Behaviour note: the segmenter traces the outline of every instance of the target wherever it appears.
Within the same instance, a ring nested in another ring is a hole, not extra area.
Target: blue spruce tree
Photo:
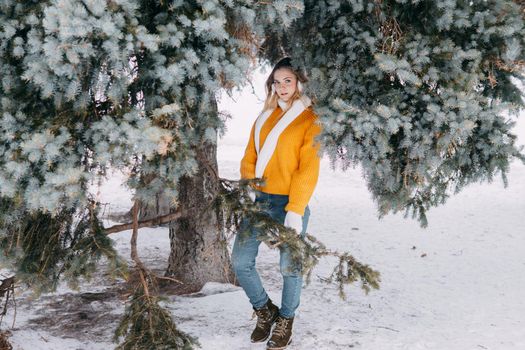
[[[343,169],[360,163],[369,189],[378,204],[379,215],[404,211],[419,220],[422,226],[427,226],[426,212],[429,208],[445,203],[447,198],[473,182],[490,181],[499,173],[505,183],[510,161],[515,158],[525,161],[525,157],[516,146],[509,115],[516,114],[525,104],[517,82],[525,82],[525,6],[522,1],[500,0],[478,1],[427,1],[423,0],[353,1],[308,1],[304,2],[304,15],[285,31],[272,27],[268,27],[269,38],[263,48],[264,56],[272,60],[285,54],[291,55],[311,72],[309,87],[317,99],[317,111],[324,125],[323,143],[333,165],[339,164]]]
[[[133,225],[135,240],[139,225],[171,222],[172,253],[167,275],[187,282],[192,290],[211,280],[231,281],[226,245],[215,243],[224,237],[224,213],[215,206],[225,183],[217,176],[216,139],[226,120],[217,112],[216,95],[247,84],[253,65],[291,55],[310,72],[309,93],[316,97],[316,111],[323,121],[323,147],[336,166],[361,165],[370,190],[377,201],[380,215],[405,210],[426,225],[425,212],[472,182],[490,180],[499,173],[504,179],[512,158],[525,159],[516,146],[511,124],[503,112],[516,113],[524,102],[514,80],[523,80],[525,35],[523,2],[506,0],[472,1],[414,1],[400,0],[301,1],[285,0],[259,2],[235,0],[183,1],[64,0],[26,1],[2,0],[0,4],[0,243],[7,263],[19,278],[39,290],[52,290],[62,276],[72,283],[94,272],[98,258],[107,257],[111,268],[124,274],[124,268],[107,235],[120,228],[104,228],[99,219],[100,204],[87,188],[114,168],[130,173],[127,183],[134,194]],[[116,334],[125,337],[121,348],[190,348],[193,340],[177,330],[168,314],[158,307],[150,276],[138,258],[135,245],[134,258],[142,282]],[[148,223],[139,223],[140,212],[161,198],[170,203],[168,212]],[[371,270],[362,270],[372,285],[377,276]]]
[[[124,336],[123,348],[188,348],[193,340],[176,330],[168,313],[158,307],[153,279],[138,257],[136,243],[139,209],[154,206],[159,196],[168,201],[172,212],[139,225],[173,222],[170,231],[173,249],[167,275],[176,277],[195,291],[208,281],[232,281],[226,244],[216,244],[224,239],[221,211],[212,207],[220,186],[215,155],[217,133],[223,128],[224,118],[217,110],[216,95],[247,83],[257,55],[257,47],[264,36],[262,22],[269,20],[282,24],[300,16],[302,3],[295,1],[281,1],[274,4],[245,1],[124,1],[78,0],[18,1],[0,1],[0,241],[5,263],[15,272],[18,280],[27,283],[37,292],[54,290],[63,276],[74,286],[80,277],[89,277],[96,269],[96,263],[102,256],[107,258],[114,273],[125,274],[125,266],[117,255],[107,234],[126,228],[133,228],[132,257],[136,264],[140,284],[117,332],[117,337]],[[88,191],[90,183],[98,182],[111,168],[130,173],[127,184],[134,194],[133,224],[104,229],[99,216],[100,202]]]

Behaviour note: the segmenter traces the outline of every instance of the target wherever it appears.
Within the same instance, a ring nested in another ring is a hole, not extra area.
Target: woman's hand
[[[287,211],[286,218],[285,216],[284,226],[294,229],[298,234],[301,234],[303,225],[302,216],[292,211]]]
[[[255,202],[256,196],[255,190],[251,189],[249,189],[248,192],[248,194],[250,198],[253,201],[251,202]]]
[[[256,192],[254,189],[248,188],[246,191],[247,196],[245,195],[241,196],[239,199],[240,203],[243,204],[247,204],[251,202],[254,203],[256,199]]]

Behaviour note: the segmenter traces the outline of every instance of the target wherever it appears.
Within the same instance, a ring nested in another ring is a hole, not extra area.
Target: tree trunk
[[[206,282],[213,282],[234,283],[234,275],[231,265],[220,213],[212,206],[212,202],[218,192],[218,170],[216,154],[217,148],[216,144],[208,143],[201,146],[197,151],[197,159],[199,166],[196,176],[181,178],[179,185],[179,208],[188,213],[182,218],[172,222],[169,229],[171,250],[166,276],[173,277],[184,284],[176,288],[185,292],[199,291]]]
[[[161,193],[155,194],[155,202],[151,204],[145,204],[141,203],[138,220],[139,219],[140,221],[144,220],[148,220],[157,217],[169,214],[170,212],[170,203],[166,196]],[[164,224],[160,226],[165,226]],[[130,214],[132,210],[131,208]]]

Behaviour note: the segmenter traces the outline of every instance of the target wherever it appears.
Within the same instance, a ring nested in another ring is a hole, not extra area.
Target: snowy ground
[[[381,289],[365,295],[358,286],[348,287],[348,301],[339,300],[336,288],[314,279],[312,284],[303,289],[301,304],[294,325],[294,340],[289,349],[415,349],[458,350],[491,349],[496,350],[525,349],[525,222],[525,165],[513,162],[509,175],[509,186],[506,190],[499,179],[493,183],[473,185],[449,200],[445,205],[428,212],[429,227],[422,230],[416,222],[398,215],[377,219],[376,210],[358,168],[343,172],[330,170],[327,160],[323,160],[319,184],[310,203],[312,214],[308,231],[314,234],[330,248],[353,253],[355,257],[379,270],[382,275]],[[107,280],[100,276],[94,281],[83,285],[81,294],[64,288],[37,301],[31,301],[24,295],[19,295],[15,328],[10,339],[15,349],[109,349],[115,346],[111,341],[112,334],[125,303],[109,287]],[[264,349],[264,344],[250,345],[249,335],[254,324],[251,307],[242,290],[232,285],[209,284],[197,295],[171,297],[168,307],[180,329],[198,337],[203,349]],[[240,103],[224,102],[235,117],[229,124],[230,130],[220,142],[218,155],[221,177],[237,178],[239,162],[253,118],[247,120]],[[167,229],[140,229],[139,244],[141,255],[148,266],[161,270],[166,267],[170,248]],[[280,303],[281,278],[278,269],[278,253],[262,245],[257,265],[272,300]],[[121,178],[115,174],[101,191],[113,212],[126,211],[130,206],[129,194],[119,184]],[[113,235],[118,249],[125,257],[129,256],[129,231]],[[525,143],[525,114],[515,128],[521,144]],[[317,275],[326,276],[334,262],[324,260],[316,270]],[[8,315],[2,326],[9,326],[13,315]],[[248,104],[254,101],[253,95],[242,102]],[[49,316],[53,316],[55,321],[49,323]]]

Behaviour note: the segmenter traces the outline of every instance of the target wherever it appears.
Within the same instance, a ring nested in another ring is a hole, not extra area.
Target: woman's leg
[[[262,284],[258,273],[255,267],[255,260],[258,253],[258,248],[261,242],[256,239],[257,235],[257,231],[251,226],[247,220],[243,220],[241,225],[240,232],[236,235],[231,257],[233,268],[241,286],[244,290],[254,308],[258,309],[263,307],[267,302],[269,298]]]
[[[301,264],[294,264],[288,246],[285,245],[280,248],[280,268],[284,283],[283,288],[280,315],[286,318],[291,318],[295,316],[295,311],[299,305],[303,278],[302,277],[302,269]],[[306,234],[310,213],[309,207],[307,205],[303,218],[303,228],[301,233],[302,237]]]

